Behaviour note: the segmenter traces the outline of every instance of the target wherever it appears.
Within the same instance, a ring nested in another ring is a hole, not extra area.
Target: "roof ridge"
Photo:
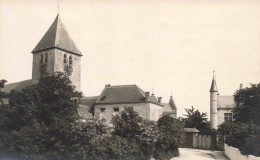
[[[83,99],[89,99],[94,98],[98,98],[100,96],[91,96],[85,97],[85,96],[81,98]]]
[[[117,85],[111,86],[107,86],[107,88],[120,87],[124,87],[137,86],[134,84],[130,85]]]
[[[54,47],[56,47],[55,43],[56,44],[57,44],[56,39],[57,41],[57,35],[58,27],[59,17],[59,13],[58,13],[54,22],[57,20],[56,27],[55,36],[54,41]]]
[[[32,79],[29,79],[25,80],[19,81],[8,83],[8,81],[5,85],[5,86],[8,85],[12,84],[19,83],[27,81],[32,81]]]
[[[145,97],[144,93],[142,92],[144,92],[139,86],[135,85],[139,93],[141,93],[142,96]]]

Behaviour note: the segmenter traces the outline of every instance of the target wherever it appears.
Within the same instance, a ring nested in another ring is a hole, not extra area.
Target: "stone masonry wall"
[[[43,51],[33,54],[33,58],[32,75],[33,83],[37,83],[39,78],[40,78],[40,69],[39,71],[40,65],[45,63],[47,66],[47,72],[51,74],[53,74],[54,68],[54,56],[55,58],[54,50],[45,50],[47,51]],[[47,62],[45,62],[46,54],[48,54]],[[43,63],[41,63],[41,55],[43,55]]]
[[[40,77],[40,73],[39,68],[41,64],[41,55],[43,55],[43,63],[46,63],[47,65],[47,71],[49,74],[53,74],[55,72],[64,72],[64,68],[65,64],[63,60],[64,54],[66,54],[67,60],[67,66],[69,63],[69,56],[72,56],[72,60],[73,62],[72,66],[73,70],[72,74],[70,75],[70,79],[75,86],[77,91],[80,91],[80,85],[81,73],[80,75],[81,67],[81,57],[77,55],[69,53],[69,52],[64,51],[54,48],[56,49],[51,49],[33,54],[33,65],[32,78],[34,83],[37,83],[37,81]],[[48,58],[47,63],[45,61],[46,54],[48,54]]]
[[[73,71],[71,75],[70,74],[70,79],[75,87],[77,91],[80,91],[80,85],[81,73],[80,75],[81,67],[81,57],[77,55],[73,54],[57,49],[55,49],[54,72],[60,71],[58,72],[64,72],[64,66],[69,64],[69,56],[72,56],[72,61],[73,61],[72,65]],[[64,54],[66,54],[67,63],[65,64],[63,60]]]

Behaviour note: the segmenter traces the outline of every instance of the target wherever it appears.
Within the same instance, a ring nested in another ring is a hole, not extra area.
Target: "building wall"
[[[47,71],[48,73],[53,74],[54,68],[55,51],[52,49],[44,51],[43,51],[33,54],[33,58],[32,75],[33,83],[37,83],[39,78],[40,78],[40,65],[42,64],[46,64],[47,66]],[[45,62],[45,59],[47,53],[48,55],[47,62]],[[41,55],[43,55],[43,63],[41,63]]]
[[[226,109],[222,108],[220,109],[218,109],[218,125],[222,124],[224,121],[224,113],[232,113],[232,109],[224,108]]]
[[[57,49],[55,49],[55,57],[54,64],[55,64],[54,68],[54,72],[60,71],[58,72],[64,72],[64,66],[69,64],[69,56],[72,56],[72,60],[73,62],[72,66],[73,70],[72,74],[70,75],[70,79],[75,86],[77,91],[80,91],[80,82],[81,76],[80,72],[81,68],[81,57],[77,55],[69,53],[69,52],[64,51]],[[63,61],[64,54],[66,54],[67,59],[67,63],[65,64]]]
[[[43,55],[44,56],[43,61],[43,63],[45,63],[45,59],[46,53],[48,54],[47,67],[47,71],[49,74],[53,74],[55,72],[64,72],[64,68],[65,64],[64,65],[63,58],[64,54],[68,55],[67,56],[67,66],[69,63],[69,56],[72,56],[72,60],[73,62],[72,66],[73,70],[72,74],[70,75],[70,79],[75,86],[77,91],[80,91],[80,81],[81,77],[80,73],[81,67],[81,63],[80,61],[81,57],[77,55],[66,52],[55,48],[56,49],[51,49],[33,54],[33,68],[32,75],[33,83],[37,83],[37,82],[40,77],[40,73],[39,68],[41,64],[41,55]]]
[[[133,110],[137,112],[142,118],[147,119],[153,120],[155,121],[159,119],[162,115],[163,111],[163,107],[155,104],[149,103],[133,103],[129,104],[96,104],[94,108],[94,117],[98,118],[102,118],[106,119],[106,121],[110,122],[112,119],[114,111],[114,108],[119,108],[119,112],[123,111],[125,108],[126,107],[133,107]],[[105,108],[105,113],[104,111],[101,115],[101,108]]]
[[[155,105],[157,104],[150,103],[150,120],[157,121],[161,116],[162,118],[163,112],[163,106]]]

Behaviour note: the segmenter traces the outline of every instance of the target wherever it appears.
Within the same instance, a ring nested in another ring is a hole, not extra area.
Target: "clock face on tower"
[[[72,74],[73,70],[73,69],[71,65],[64,65],[64,71],[67,76],[70,76]]]

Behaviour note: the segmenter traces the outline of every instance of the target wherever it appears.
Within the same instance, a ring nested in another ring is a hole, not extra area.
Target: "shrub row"
[[[243,155],[249,155],[260,156],[260,152],[259,154],[260,148],[260,128],[252,123],[236,123],[230,122],[228,123],[224,123],[220,125],[218,129],[218,133],[220,137],[220,139],[225,139],[225,143],[229,145],[239,149]]]

